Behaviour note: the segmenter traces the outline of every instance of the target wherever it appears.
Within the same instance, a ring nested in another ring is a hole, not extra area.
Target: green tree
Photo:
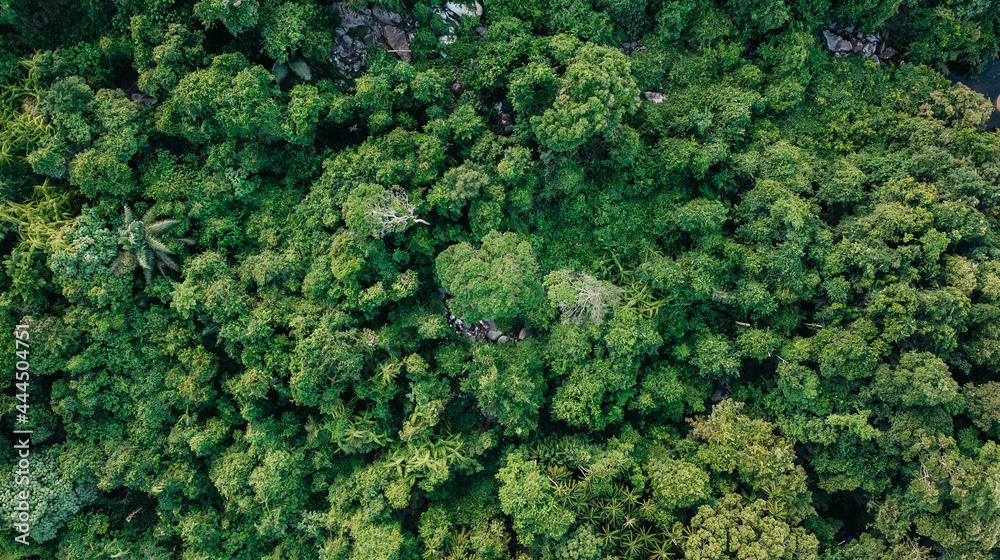
[[[165,275],[162,267],[165,266],[176,271],[181,270],[171,256],[173,252],[159,237],[180,223],[179,220],[171,219],[152,221],[155,207],[151,207],[141,218],[137,219],[130,208],[126,206],[124,210],[123,224],[119,230],[119,243],[122,249],[118,256],[112,261],[110,268],[117,274],[126,274],[140,268],[147,283],[151,281],[152,273],[155,268]],[[191,245],[191,240],[178,239]]]
[[[529,242],[513,232],[501,233],[493,230],[483,238],[481,246],[477,249],[466,242],[450,246],[436,257],[436,271],[444,286],[455,298],[451,308],[469,322],[484,319],[510,319],[539,306],[544,296],[539,276],[539,265]]]
[[[631,74],[630,65],[625,56],[615,50],[589,43],[580,46],[568,60],[565,71],[555,84],[558,91],[551,107],[545,109],[541,115],[530,117],[531,125],[540,145],[557,152],[568,152],[576,150],[598,135],[610,140],[617,135],[623,118],[636,110],[639,91]]]
[[[360,235],[372,236],[379,240],[389,234],[403,232],[412,224],[430,225],[429,222],[416,217],[414,207],[409,202],[406,192],[399,188],[387,189],[379,185],[366,184],[353,189],[348,197],[345,215],[346,225]]]
[[[579,324],[585,317],[598,323],[602,321],[606,313],[620,302],[621,290],[609,282],[599,280],[585,273],[577,273],[564,269],[551,272],[544,278],[544,285],[547,289],[549,302],[563,313],[563,320]]]

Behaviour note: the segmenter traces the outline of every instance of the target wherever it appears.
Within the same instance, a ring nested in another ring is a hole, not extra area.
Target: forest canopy
[[[280,0],[0,1],[0,364],[0,406],[8,445],[0,463],[0,558],[241,560],[1000,559],[1000,228],[1000,133],[985,130],[992,101],[943,75],[976,71],[999,53],[1000,5],[994,0],[807,0],[503,0],[476,2]],[[32,430],[29,481],[19,473],[16,430]],[[28,502],[30,535],[15,526],[21,501]]]

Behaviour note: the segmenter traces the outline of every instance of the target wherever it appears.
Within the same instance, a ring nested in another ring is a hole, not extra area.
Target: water
[[[987,64],[980,73],[973,76],[962,76],[951,74],[947,76],[950,81],[963,83],[971,89],[988,97],[990,101],[994,106],[994,111],[986,125],[986,131],[1000,129],[1000,59],[995,59]]]

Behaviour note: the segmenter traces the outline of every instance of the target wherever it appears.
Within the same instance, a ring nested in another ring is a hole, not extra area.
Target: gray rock
[[[489,330],[497,330],[497,328],[496,324],[494,320],[485,320],[481,323]]]
[[[374,5],[371,10],[371,15],[378,21],[386,25],[394,25],[398,26],[402,21],[402,16],[400,13],[387,10]]]
[[[998,96],[994,103],[997,111],[1000,112],[1000,96]]]
[[[643,94],[645,99],[655,104],[659,104],[663,102],[665,98],[664,94],[657,92],[647,91]]]
[[[527,337],[527,331],[524,327],[519,331],[518,336],[518,340],[525,340]],[[1000,102],[1000,98],[998,98],[998,102]]]
[[[852,42],[845,39],[839,39],[834,46],[833,51],[836,52],[850,52],[854,46]]]
[[[871,57],[875,55],[876,43],[870,42],[864,44],[862,51],[863,55],[867,57]]]
[[[880,57],[884,59],[889,59],[894,57],[898,53],[895,49],[890,46],[886,46],[880,54]]]
[[[445,6],[447,10],[459,17],[467,16],[468,17],[481,18],[483,11],[483,7],[478,1],[474,3],[474,7],[471,7],[453,2],[447,2]]]
[[[505,336],[501,336],[495,341],[499,344],[503,344],[509,341],[509,337],[504,335]]]
[[[856,53],[860,53],[863,48],[863,43],[859,41],[854,43],[853,42],[853,47],[850,52]]]
[[[827,49],[831,51],[836,51],[836,48],[839,42],[843,40],[840,36],[833,32],[829,30],[824,30],[823,33],[824,43]]]
[[[383,37],[393,53],[406,62],[410,62],[412,59],[409,51],[410,45],[410,40],[406,32],[399,28],[391,25],[387,25],[382,28]]]
[[[499,331],[494,329],[490,329],[492,330],[487,331],[486,336],[489,340],[493,341],[497,341],[503,334]]]
[[[438,36],[438,42],[442,44],[450,44],[456,41],[456,36],[451,34],[446,35]]]
[[[445,288],[443,287],[439,287],[438,290],[439,295],[443,298],[447,295],[447,292]]]
[[[440,17],[445,23],[450,25],[458,23],[455,15],[447,10],[437,5],[432,6],[431,10]]]
[[[343,2],[338,2],[333,5],[337,11],[341,19],[340,27],[348,29],[369,25],[373,19],[368,15],[350,10]]]

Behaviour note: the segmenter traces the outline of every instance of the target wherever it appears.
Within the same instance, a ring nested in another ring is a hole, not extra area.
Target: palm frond
[[[281,63],[275,63],[272,68],[271,72],[274,79],[276,83],[280,84],[287,76],[289,69],[287,64]]]
[[[167,254],[162,252],[156,251],[156,258],[162,263],[169,268],[175,271],[180,271],[180,268],[176,262]]]
[[[145,223],[153,219],[154,213],[155,205],[151,207],[150,207],[143,216],[140,220],[141,222]]]
[[[302,58],[298,58],[289,62],[288,66],[297,76],[306,81],[310,81],[312,79],[312,75],[308,65]]]
[[[156,238],[151,236],[147,235],[145,239],[147,245],[156,251],[169,254],[173,253],[163,242]]]
[[[145,224],[145,230],[147,234],[154,235],[168,230],[181,221],[174,219],[167,219],[158,221],[151,224]]]
[[[150,268],[147,268],[143,267],[142,270],[145,281],[148,285],[151,281],[152,277],[152,273]]]
[[[137,252],[136,257],[138,261],[139,266],[145,270],[148,270],[152,268],[152,256],[151,252],[147,247]]]

